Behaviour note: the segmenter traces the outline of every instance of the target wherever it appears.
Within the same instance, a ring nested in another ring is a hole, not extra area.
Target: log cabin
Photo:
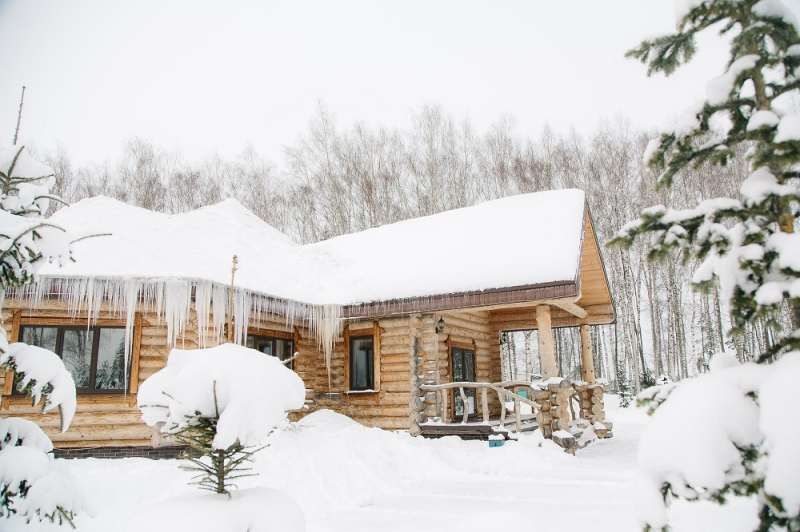
[[[171,446],[141,420],[136,400],[139,384],[164,366],[172,347],[194,350],[233,340],[282,359],[304,380],[307,390],[306,409],[291,414],[294,420],[323,407],[342,413],[365,425],[426,435],[457,434],[471,425],[480,433],[504,431],[507,412],[518,432],[521,428],[521,405],[529,404],[532,421],[546,437],[563,438],[563,431],[590,427],[601,437],[610,435],[602,405],[603,385],[595,380],[590,327],[614,322],[615,310],[584,192],[565,190],[519,195],[300,246],[232,200],[178,215],[159,214],[102,197],[87,199],[56,212],[50,220],[76,236],[93,235],[74,244],[74,263],[42,267],[37,282],[5,295],[1,314],[8,339],[43,346],[61,355],[78,388],[78,409],[69,431],[58,433],[58,413],[42,414],[14,389],[14,374],[1,375],[2,417],[24,416],[41,425],[54,442],[57,456],[170,456]],[[537,329],[543,382],[501,382],[501,336],[504,332]],[[583,380],[572,383],[560,378],[555,361],[552,328],[579,327],[582,344]]]

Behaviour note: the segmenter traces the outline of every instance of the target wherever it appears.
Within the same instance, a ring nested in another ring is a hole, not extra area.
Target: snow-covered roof
[[[509,197],[474,206],[392,224],[307,245],[299,245],[231,199],[184,214],[168,215],[135,207],[102,196],[83,200],[54,214],[50,220],[76,235],[111,234],[79,241],[74,246],[75,262],[62,266],[46,265],[39,272],[43,278],[84,278],[152,281],[170,279],[208,281],[225,286],[230,285],[232,256],[238,255],[235,287],[265,296],[311,305],[349,305],[490,290],[501,290],[577,280],[584,226],[585,196],[581,190],[559,190]]]

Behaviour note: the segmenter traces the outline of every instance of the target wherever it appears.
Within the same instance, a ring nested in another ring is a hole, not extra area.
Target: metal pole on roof
[[[233,314],[234,292],[234,281],[235,273],[237,270],[237,266],[236,268],[238,262],[237,255],[234,255],[231,273],[231,284],[229,292],[229,310],[228,314],[229,318],[228,325],[228,342],[232,344],[234,340],[233,325]]]

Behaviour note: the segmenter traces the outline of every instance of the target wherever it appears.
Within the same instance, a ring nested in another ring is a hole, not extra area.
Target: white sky
[[[86,1],[0,0],[0,145],[12,142],[21,86],[27,86],[21,137],[24,142],[51,149],[59,141],[79,164],[117,158],[126,139],[136,134],[193,159],[217,152],[230,158],[249,144],[276,162],[282,160],[282,146],[293,144],[322,100],[345,128],[357,120],[407,128],[413,110],[433,101],[460,117],[467,114],[481,130],[505,113],[515,115],[519,134],[536,137],[546,122],[561,132],[572,126],[589,133],[603,117],[627,116],[638,126],[657,126],[670,119],[703,93],[706,80],[723,69],[725,49],[713,38],[702,41],[698,59],[671,78],[647,78],[645,66],[623,56],[645,36],[672,31],[675,11],[671,0],[447,1],[303,1],[283,2],[194,0],[190,2],[139,0],[135,2]]]

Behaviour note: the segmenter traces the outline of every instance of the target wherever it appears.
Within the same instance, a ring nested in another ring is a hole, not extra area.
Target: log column
[[[558,375],[558,369],[556,364],[554,348],[554,342],[551,325],[550,310],[549,306],[536,306],[536,318],[538,333],[538,344],[541,363],[542,376],[543,382]]]
[[[588,325],[581,325],[579,326],[582,350],[582,378],[587,384],[592,385],[596,383],[595,373],[592,349],[590,329]]]

